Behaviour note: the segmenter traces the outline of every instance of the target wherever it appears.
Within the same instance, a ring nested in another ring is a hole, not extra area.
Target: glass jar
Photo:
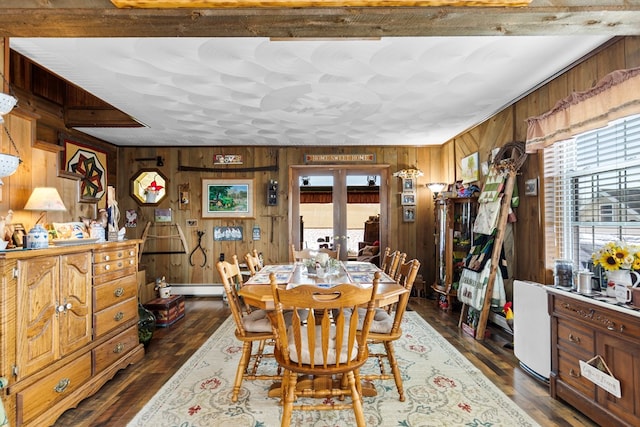
[[[559,259],[554,261],[554,285],[558,287],[565,288],[574,288],[573,275],[573,266],[570,260]]]

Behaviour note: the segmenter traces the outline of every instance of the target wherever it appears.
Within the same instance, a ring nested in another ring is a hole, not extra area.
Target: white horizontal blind
[[[545,228],[546,266],[552,268],[554,259],[571,259],[577,267],[587,267],[591,266],[591,253],[606,242],[617,239],[640,243],[640,116],[633,116],[612,123],[606,127],[585,133],[568,140],[556,143],[544,150]]]

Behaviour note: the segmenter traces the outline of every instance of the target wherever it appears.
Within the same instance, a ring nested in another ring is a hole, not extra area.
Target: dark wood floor
[[[64,413],[57,421],[56,426],[92,426],[125,426],[155,393],[231,313],[220,298],[186,298],[186,316],[171,327],[157,330],[143,361],[119,373],[93,396],[81,402],[79,406]],[[478,342],[460,331],[457,326],[458,313],[448,313],[437,308],[433,300],[422,298],[413,298],[410,308],[420,314],[503,391],[542,426],[596,426],[591,421],[570,407],[549,397],[548,386],[534,379],[521,369],[511,349],[505,347],[510,341],[510,336],[496,326],[490,326],[491,338]]]

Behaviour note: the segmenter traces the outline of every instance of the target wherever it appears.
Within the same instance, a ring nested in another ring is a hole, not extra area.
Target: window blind
[[[552,268],[554,259],[571,259],[577,267],[585,268],[591,266],[591,254],[606,242],[618,239],[640,244],[640,114],[612,122],[606,127],[584,133],[567,140],[560,141],[544,149],[544,186],[546,267]]]

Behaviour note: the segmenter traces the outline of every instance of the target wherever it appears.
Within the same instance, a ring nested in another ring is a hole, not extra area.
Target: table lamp
[[[31,249],[48,248],[48,233],[41,223],[48,211],[66,211],[66,208],[56,188],[50,187],[35,187],[24,208],[26,210],[33,210],[42,211],[34,226],[29,232],[27,236],[27,248]]]

